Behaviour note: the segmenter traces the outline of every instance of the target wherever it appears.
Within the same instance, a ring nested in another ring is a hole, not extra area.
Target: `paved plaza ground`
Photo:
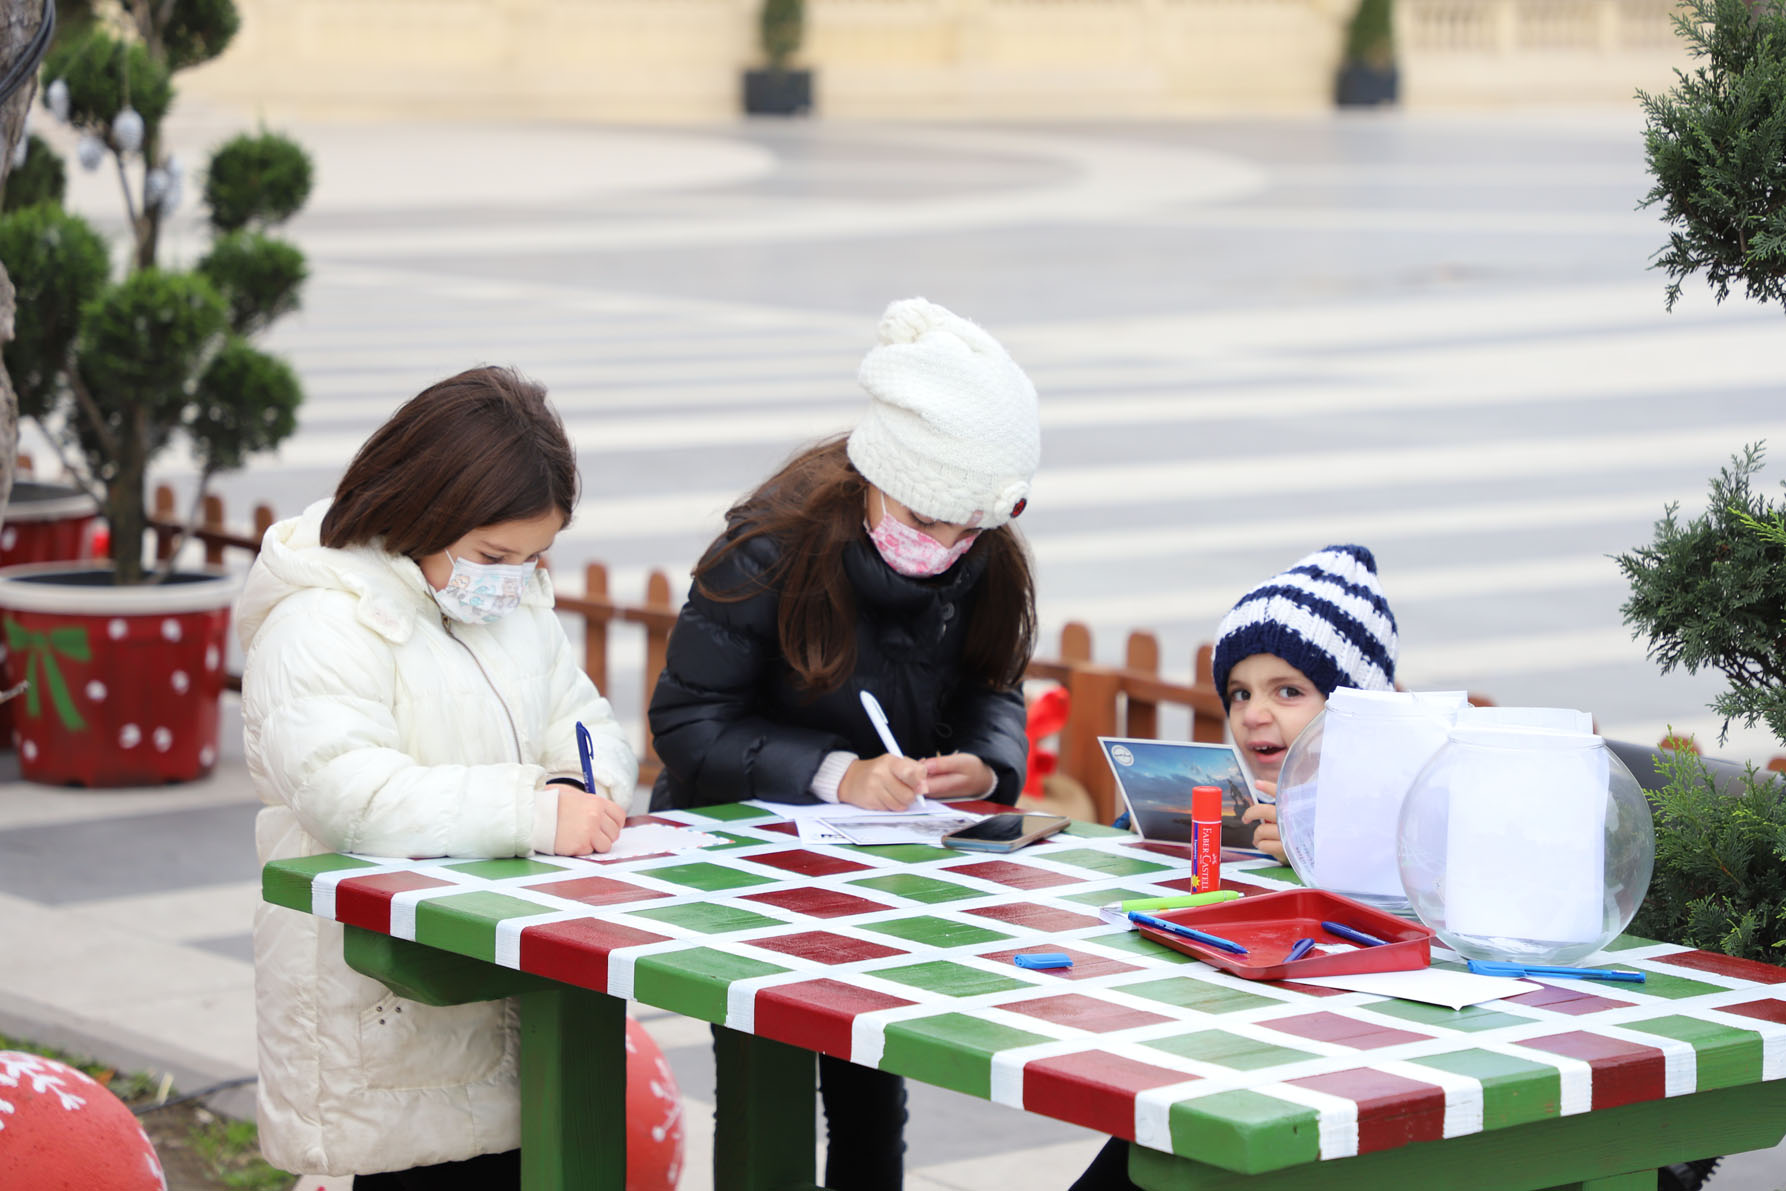
[[[890,126],[807,122],[690,129],[334,125],[292,130],[317,153],[319,193],[292,230],[312,261],[304,309],[270,337],[298,368],[308,392],[299,433],[282,452],[219,484],[239,518],[258,500],[289,513],[326,494],[363,435],[427,382],[477,362],[514,363],[550,386],[579,450],[586,496],[553,561],[570,588],[587,560],[606,560],[624,597],[660,566],[680,585],[727,504],[802,440],[850,425],[861,407],[853,370],[888,299],[922,293],[986,324],[1031,372],[1043,396],[1044,464],[1022,524],[1037,554],[1044,632],[1081,619],[1111,661],[1132,626],[1158,630],[1168,670],[1181,676],[1239,590],[1328,541],[1370,545],[1401,627],[1401,679],[1411,687],[1468,687],[1506,703],[1583,707],[1609,736],[1652,741],[1673,724],[1730,757],[1764,759],[1776,750],[1765,734],[1737,732],[1717,747],[1716,676],[1660,676],[1619,620],[1624,583],[1609,556],[1643,543],[1667,503],[1699,508],[1708,476],[1748,441],[1786,442],[1782,312],[1690,292],[1672,315],[1647,261],[1664,234],[1635,204],[1648,187],[1634,112],[1548,111],[1489,115],[1386,114],[1131,125]],[[180,790],[95,793],[0,785],[0,954],[31,960],[0,964],[0,1030],[79,1042],[198,1081],[249,1071],[254,1061],[247,920],[257,895],[250,825],[255,807],[231,736],[216,780]],[[915,1095],[910,1187],[972,1189],[1070,1179],[1099,1141],[1083,1131],[926,1089]],[[661,1014],[647,1020],[675,1063],[697,1127],[712,1093],[705,1025]],[[1734,1164],[1717,1191],[1774,1191],[1786,1184],[1786,1148]],[[642,642],[617,638],[611,696],[636,721]],[[191,157],[245,121],[226,112],[192,112],[173,131]],[[109,215],[109,179],[81,175],[74,201]],[[699,1127],[686,1188],[708,1185]]]

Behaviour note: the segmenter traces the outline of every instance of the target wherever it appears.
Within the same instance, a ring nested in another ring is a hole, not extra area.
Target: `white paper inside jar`
[[[1601,739],[1593,734],[1510,727],[1460,726],[1449,735],[1452,742],[1471,751],[1450,768],[1445,881],[1445,921],[1448,932],[1475,937],[1569,942],[1593,941],[1602,934],[1604,907],[1604,844],[1608,766]]]
[[[1465,692],[1369,692],[1340,687],[1328,697],[1318,770],[1314,841],[1315,885],[1335,891],[1400,899],[1404,896],[1396,856],[1396,831],[1401,804],[1416,774],[1445,742],[1455,713],[1468,702]]]

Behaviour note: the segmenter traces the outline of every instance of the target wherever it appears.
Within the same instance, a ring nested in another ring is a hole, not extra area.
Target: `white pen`
[[[905,757],[894,736],[888,720],[883,709],[876,698],[868,690],[861,690],[860,698],[866,712],[889,754],[898,757]]]

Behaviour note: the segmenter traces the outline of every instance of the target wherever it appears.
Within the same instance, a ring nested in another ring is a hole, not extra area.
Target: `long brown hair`
[[[729,532],[712,546],[693,571],[694,584],[704,597],[723,602],[743,601],[766,587],[779,586],[778,633],[782,653],[803,687],[816,694],[840,688],[856,667],[855,594],[840,559],[845,548],[862,539],[868,482],[848,459],[845,438],[840,435],[804,449],[727,513]],[[1021,680],[1034,650],[1036,630],[1034,586],[1027,548],[1010,523],[980,534],[964,560],[981,559],[985,568],[967,631],[962,667],[971,681],[994,688],[1014,688]],[[708,581],[723,559],[757,537],[769,537],[779,545],[778,563],[757,580],[728,590],[714,589]]]
[[[569,521],[576,502],[578,479],[575,455],[542,386],[507,368],[481,366],[436,383],[408,401],[361,446],[340,482],[321,529],[323,545],[338,548],[380,541],[388,552],[418,559],[444,549],[474,530],[503,522],[531,519],[556,508]]]

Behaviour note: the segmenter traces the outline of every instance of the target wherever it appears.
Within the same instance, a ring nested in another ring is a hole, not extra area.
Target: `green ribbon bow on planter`
[[[70,732],[82,732],[87,726],[72,698],[58,661],[59,657],[78,662],[87,662],[91,657],[87,628],[80,626],[67,626],[34,633],[10,618],[5,623],[7,645],[11,652],[27,659],[24,677],[29,686],[25,694],[24,709],[27,717],[35,718],[41,714],[38,674],[41,663],[43,681],[62,726]]]

